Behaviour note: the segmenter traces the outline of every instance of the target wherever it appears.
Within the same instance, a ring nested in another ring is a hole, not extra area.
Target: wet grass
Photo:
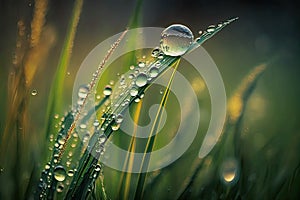
[[[85,101],[88,101],[88,97],[84,97],[83,105],[73,108],[62,117],[64,111],[62,107],[65,80],[72,53],[73,44],[80,16],[83,0],[76,0],[74,5],[73,11],[54,79],[48,101],[47,124],[46,131],[36,136],[31,135],[28,117],[28,102],[31,96],[30,87],[38,66],[46,57],[52,43],[44,37],[52,31],[45,26],[45,13],[47,9],[47,1],[37,1],[30,27],[31,39],[27,40],[24,36],[26,29],[22,18],[18,23],[18,34],[16,52],[16,58],[13,65],[13,77],[9,80],[8,109],[7,121],[4,132],[1,136],[1,199],[43,198],[52,199],[150,199],[158,198],[165,199],[297,199],[299,192],[297,188],[300,182],[299,165],[299,159],[293,151],[300,152],[299,134],[284,140],[289,149],[283,151],[284,144],[280,144],[282,134],[277,134],[270,138],[258,148],[252,146],[250,133],[247,132],[246,116],[249,103],[256,91],[256,87],[267,68],[267,64],[263,64],[256,67],[242,80],[228,102],[227,119],[222,134],[213,150],[203,159],[199,159],[197,151],[200,143],[195,142],[183,156],[170,166],[153,172],[141,173],[120,172],[104,166],[98,160],[105,155],[105,143],[111,140],[131,152],[150,152],[157,147],[156,140],[162,139],[155,136],[162,116],[162,108],[173,108],[177,104],[172,98],[171,88],[174,73],[170,78],[168,86],[161,95],[156,91],[154,97],[147,96],[156,85],[151,83],[139,88],[137,97],[131,97],[129,87],[125,91],[125,97],[115,100],[110,100],[109,95],[102,98],[95,107],[97,118],[88,114],[91,110],[84,110]],[[143,107],[149,103],[145,102],[148,97],[152,101],[158,101],[160,106],[150,135],[155,135],[142,142],[135,138],[136,124],[132,136],[124,140],[124,133],[117,129],[119,125],[116,121],[116,114],[124,112],[124,108],[120,106],[112,109],[107,102],[113,105],[117,102],[121,104],[130,96],[130,100],[126,108],[130,110],[135,123],[145,123]],[[160,74],[171,68],[178,69],[180,58],[165,56],[161,61],[163,69]],[[129,23],[129,27],[138,27],[141,14],[142,1],[138,1],[135,10]],[[120,63],[126,63],[127,67],[138,64],[133,61],[145,52],[132,52]],[[128,153],[122,168],[130,171],[135,159]],[[36,148],[32,147],[37,143],[42,143],[41,155],[35,155]],[[141,167],[141,171],[145,171],[148,167],[149,158],[144,158]],[[199,42],[203,42],[213,36],[206,32]],[[95,84],[95,92],[103,93],[103,87]],[[4,186],[4,179],[12,180],[12,186]],[[87,94],[94,92],[92,84],[87,89]],[[160,133],[170,137],[172,131],[166,131]],[[89,131],[89,137],[85,142],[84,135]],[[131,38],[130,45],[134,45],[135,40]],[[279,148],[274,148],[274,144],[278,144]],[[140,102],[133,102],[138,97]],[[120,77],[112,87],[117,85]],[[118,42],[112,48],[117,48]],[[166,128],[172,130],[172,125]],[[31,141],[34,136],[35,142]]]

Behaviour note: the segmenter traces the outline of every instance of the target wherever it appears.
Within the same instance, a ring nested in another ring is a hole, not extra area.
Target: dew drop
[[[132,70],[134,69],[134,65],[132,65],[129,67],[131,71]]]
[[[132,79],[136,76],[135,75],[131,73],[131,74],[128,75],[129,80],[130,79]]]
[[[123,121],[123,115],[122,114],[118,114],[115,119],[116,123],[120,123],[119,124]]]
[[[145,67],[145,63],[144,62],[140,62],[139,61],[138,66],[141,68]]]
[[[134,101],[135,102],[137,103],[140,102],[141,99],[139,98],[135,98]]]
[[[159,47],[157,47],[153,49],[151,53],[151,56],[154,57],[158,57],[158,56],[160,52],[161,51]]]
[[[87,125],[85,124],[81,124],[78,126],[82,129],[86,129],[87,127]]]
[[[171,56],[180,56],[184,54],[188,49],[192,43],[194,38],[193,34],[189,28],[183,25],[179,24],[175,24],[168,27],[162,32],[160,44],[161,44],[161,48],[164,54]]]
[[[74,170],[70,169],[67,174],[69,177],[73,177],[74,173]]]
[[[112,94],[112,90],[111,86],[107,85],[104,89],[103,94],[106,96],[110,96]]]
[[[147,83],[147,78],[148,78],[146,74],[145,73],[141,73],[137,75],[135,83],[138,87],[142,87],[146,85]]]
[[[159,72],[159,69],[157,67],[154,67],[150,68],[150,69],[149,73],[150,77],[154,78],[155,76],[156,78]]]
[[[113,131],[116,131],[120,128],[120,124],[118,123],[112,123],[111,127]]]
[[[207,28],[207,32],[210,33],[215,31],[216,26],[215,25],[211,25]]]
[[[45,167],[46,170],[50,169],[50,164],[46,164]]]
[[[98,172],[101,170],[101,167],[98,163],[95,168],[95,171]]]
[[[222,163],[221,172],[221,177],[223,180],[225,184],[230,184],[235,183],[238,179],[238,165],[236,160],[234,159],[227,159]]]
[[[54,178],[58,181],[64,181],[66,177],[66,172],[63,166],[57,166],[56,168],[55,166],[54,173]]]
[[[89,88],[85,85],[81,86],[80,86],[78,90],[78,97],[81,98],[86,98],[89,90]]]
[[[138,94],[138,89],[136,87],[132,87],[130,90],[130,95],[134,97],[135,96]]]
[[[36,96],[38,93],[38,91],[34,89],[35,90],[32,90],[31,94],[32,96]]]
[[[60,193],[63,192],[64,186],[63,184],[58,184],[56,190],[59,194]]]
[[[100,124],[101,123],[97,120],[95,120],[93,124],[93,126],[98,127]]]
[[[160,53],[157,58],[160,60],[164,58],[164,54],[162,53]]]
[[[99,139],[100,144],[101,143],[104,143],[106,140],[106,136],[103,134],[101,134],[98,139]]]

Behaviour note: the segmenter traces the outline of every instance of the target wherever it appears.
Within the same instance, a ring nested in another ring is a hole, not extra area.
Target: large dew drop
[[[63,166],[57,166],[56,168],[55,166],[54,173],[54,178],[58,181],[64,181],[66,177],[66,172]]]
[[[159,69],[157,67],[154,67],[150,68],[149,74],[151,78],[152,77],[153,78],[158,76],[159,72]]]
[[[136,86],[141,87],[145,86],[147,83],[147,78],[148,78],[146,74],[145,73],[141,73],[137,75],[136,80],[135,82]]]
[[[162,32],[161,36],[161,40],[160,42],[161,48],[164,54],[171,56],[180,56],[184,54],[188,49],[192,43],[194,39],[194,38],[193,34],[189,28],[183,25],[177,24],[175,24],[168,27]]]

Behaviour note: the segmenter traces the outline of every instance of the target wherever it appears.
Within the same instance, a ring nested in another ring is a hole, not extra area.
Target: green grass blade
[[[61,112],[62,108],[63,97],[64,89],[64,82],[66,75],[72,52],[73,45],[76,33],[77,27],[79,21],[83,3],[83,0],[76,0],[73,8],[72,15],[71,19],[64,42],[59,61],[55,75],[53,83],[51,88],[47,111],[47,118],[46,120],[48,125],[46,129],[46,138],[49,138],[50,133],[54,130],[55,123],[53,120],[54,115]]]
[[[141,172],[139,175],[135,197],[134,199],[142,199],[143,195],[144,186],[146,178],[147,173],[144,173],[148,168],[150,157],[147,156],[147,152],[152,152],[157,134],[156,134],[160,125],[163,109],[166,105],[167,100],[169,95],[171,86],[180,60],[179,60],[175,63],[175,69],[172,74],[169,81],[161,102],[154,122],[151,130],[147,144],[145,148],[144,155],[141,165]]]

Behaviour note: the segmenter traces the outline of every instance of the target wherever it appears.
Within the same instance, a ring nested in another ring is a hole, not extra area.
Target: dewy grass
[[[115,48],[116,48],[126,32],[126,30],[116,42],[103,60],[89,85],[79,89],[79,102],[77,107],[68,113],[61,125],[60,131],[54,144],[52,158],[43,171],[38,191],[35,195],[39,198],[56,198],[65,196],[66,199],[82,199],[92,195],[95,187],[95,182],[101,173],[102,166],[98,163],[100,157],[104,152],[104,145],[114,131],[118,130],[123,120],[123,113],[130,105],[141,100],[148,87],[160,76],[174,64],[179,62],[180,56],[165,55],[163,51],[156,49],[153,50],[152,55],[156,58],[145,67],[146,63],[139,63],[139,66],[145,69],[144,72],[137,74],[135,80],[128,81],[136,84],[124,85],[124,79],[120,78],[120,85],[124,87],[113,94],[119,98],[110,99],[110,105],[104,105],[105,110],[102,114],[102,120],[99,121],[92,118],[90,119],[84,115],[85,104],[89,101],[89,94],[94,93],[94,87],[103,67]],[[200,37],[196,39],[188,49],[186,53],[192,51],[235,19],[221,23],[216,26],[210,26]],[[93,134],[89,135],[88,145],[85,148],[78,140],[78,135],[81,129],[89,129]],[[141,174],[138,183],[135,198],[138,199],[142,198],[143,190],[145,182],[146,174]],[[110,88],[105,88],[103,92],[107,95],[98,105],[96,111],[102,107],[102,102],[105,102],[112,92]],[[70,159],[73,153],[80,156],[79,162],[71,163],[75,170],[70,168]],[[149,145],[146,146],[145,153],[153,148],[154,141],[154,137],[149,139]],[[159,124],[161,113],[158,113],[157,121],[152,129],[154,135]],[[169,90],[168,88],[162,100],[161,106],[165,106]],[[141,167],[141,171],[146,171],[147,165],[147,158]],[[71,182],[68,184],[63,184],[65,180]],[[66,160],[67,166],[62,165]],[[129,80],[129,76],[124,78]],[[150,74],[148,78],[146,74]],[[122,91],[122,95],[118,94]]]
[[[68,28],[66,37],[64,41],[63,48],[60,57],[53,83],[50,93],[47,115],[47,120],[48,124],[46,129],[46,138],[48,139],[51,132],[54,130],[55,123],[53,119],[53,116],[61,111],[62,107],[60,104],[63,100],[63,92],[64,88],[63,87],[66,75],[72,52],[74,39],[76,34],[77,26],[79,22],[81,11],[83,3],[83,0],[76,0],[73,8],[71,20]]]

